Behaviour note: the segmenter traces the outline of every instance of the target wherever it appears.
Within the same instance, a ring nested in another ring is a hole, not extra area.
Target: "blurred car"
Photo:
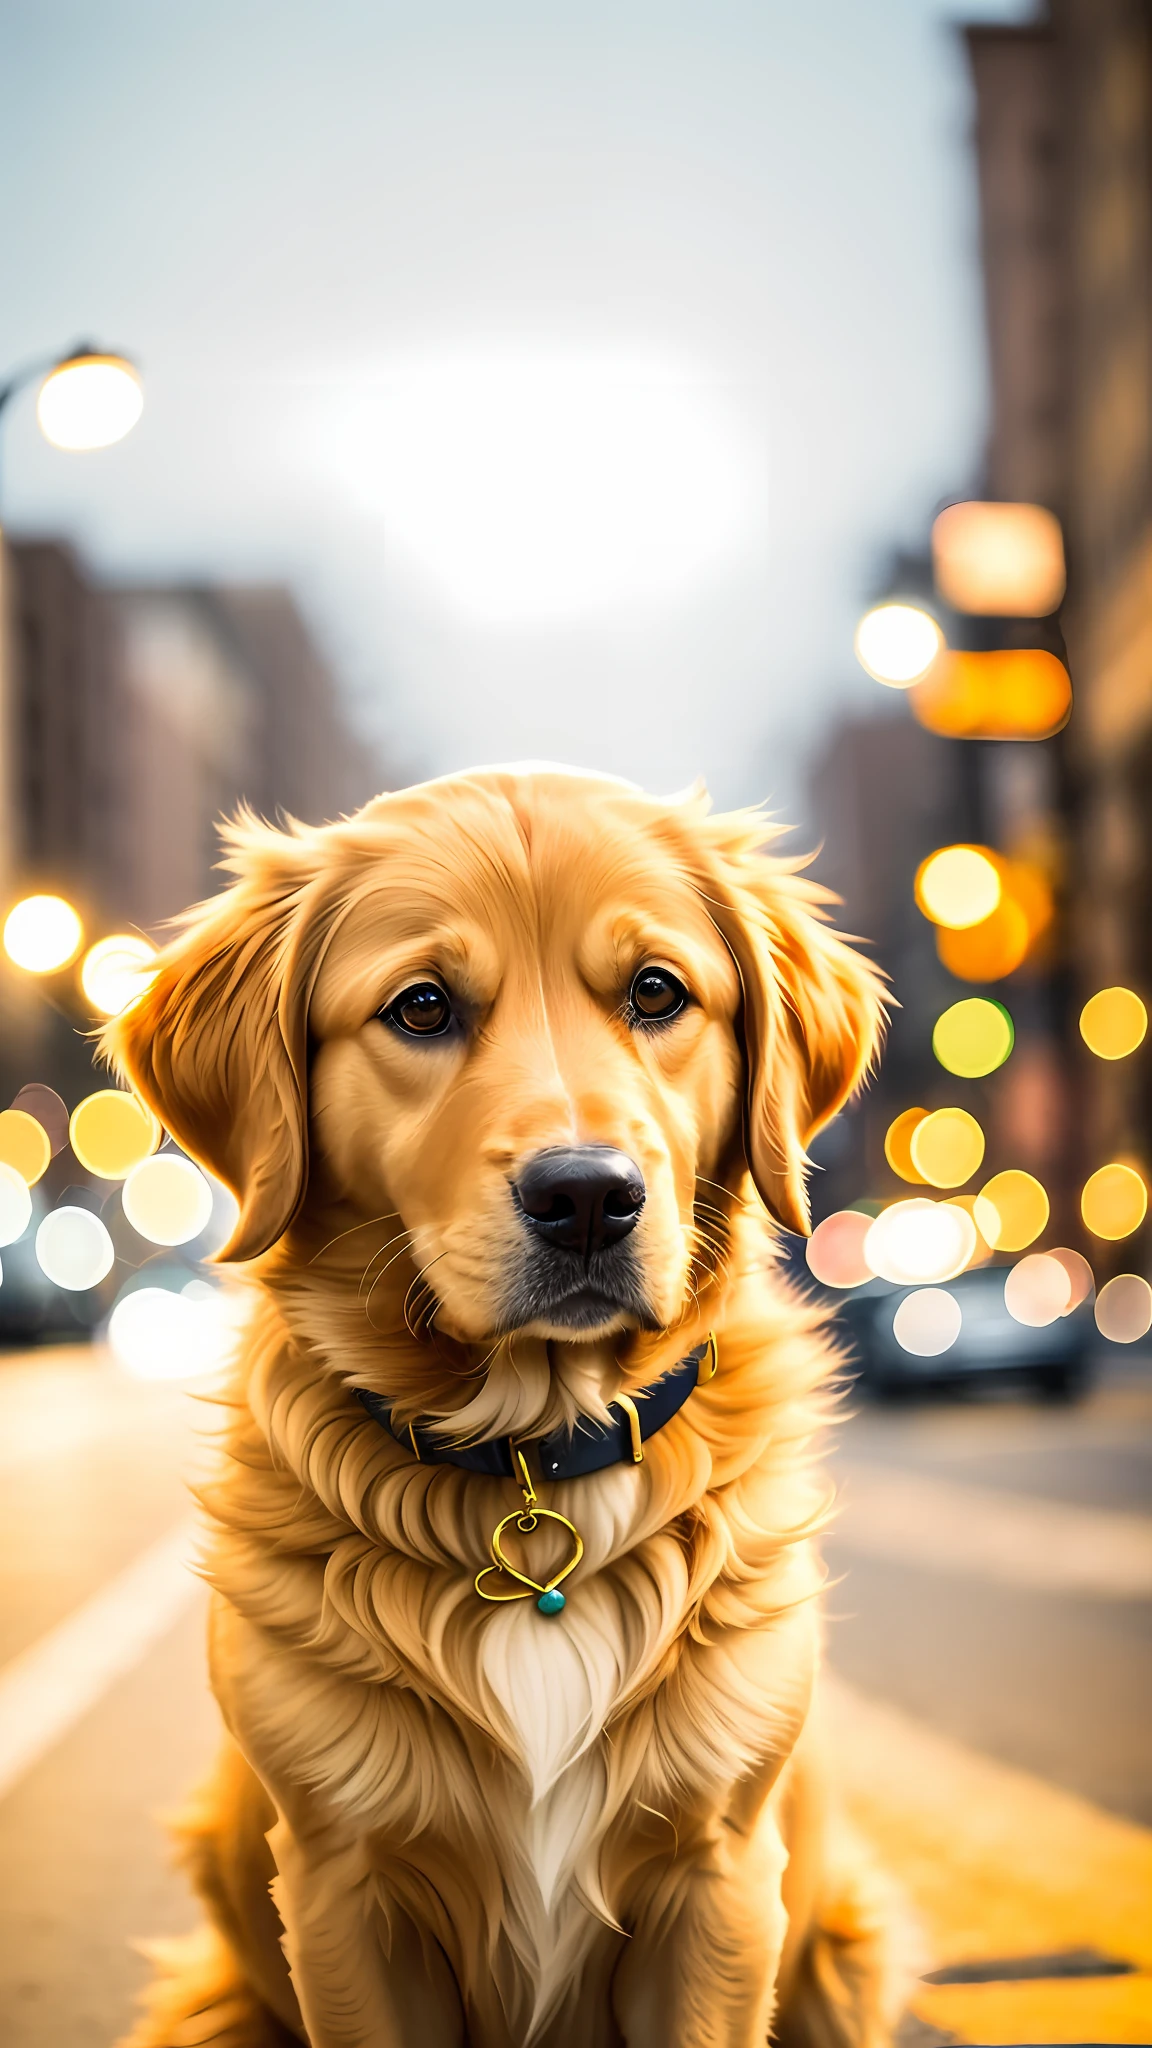
[[[885,1397],[920,1389],[977,1381],[1002,1381],[1028,1385],[1044,1399],[1073,1400],[1085,1392],[1091,1378],[1091,1353],[1096,1333],[1090,1302],[1040,1328],[1020,1323],[1005,1306],[1004,1286],[1009,1266],[969,1270],[946,1283],[946,1289],[962,1310],[959,1333],[947,1349],[925,1357],[903,1347],[892,1329],[896,1314],[906,1297],[922,1290],[874,1281],[848,1295],[836,1296],[835,1311],[848,1355],[847,1364],[863,1389]]]
[[[0,1349],[17,1348],[49,1343],[88,1341],[100,1316],[108,1311],[107,1289],[99,1287],[78,1294],[53,1285],[37,1264],[34,1246],[34,1224],[21,1239],[0,1251]]]

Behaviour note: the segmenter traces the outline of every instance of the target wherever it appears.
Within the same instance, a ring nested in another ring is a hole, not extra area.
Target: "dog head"
[[[377,1221],[399,1250],[406,1286],[418,1275],[438,1332],[472,1346],[514,1331],[572,1341],[677,1325],[700,1286],[701,1246],[713,1241],[750,1175],[768,1212],[789,1231],[806,1231],[805,1146],[858,1084],[875,1050],[882,1015],[878,976],[826,924],[823,892],[763,848],[768,829],[756,814],[710,817],[704,798],[658,802],[621,783],[554,772],[479,771],[395,793],[338,825],[280,833],[246,818],[228,831],[233,886],[189,917],[139,1001],[108,1028],[111,1057],[181,1145],[236,1192],[241,1218],[223,1258],[248,1261],[280,1244],[282,1257]]]

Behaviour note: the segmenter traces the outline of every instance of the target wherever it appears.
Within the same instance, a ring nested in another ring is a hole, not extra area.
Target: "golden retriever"
[[[828,927],[824,892],[768,851],[760,814],[711,815],[703,796],[657,801],[614,779],[512,768],[463,774],[382,797],[340,824],[279,832],[246,817],[228,831],[233,886],[189,915],[142,998],[107,1031],[110,1056],[180,1144],[236,1192],[241,1214],[224,1259],[250,1264],[254,1303],[229,1387],[218,1474],[208,1489],[211,1673],[229,1736],[217,1774],[187,1822],[184,1842],[210,1923],[166,1951],[132,2048],[274,2048],[762,2048],[767,2041],[874,2044],[888,2040],[893,1974],[879,1891],[862,1861],[838,1846],[807,1721],[819,1649],[817,1534],[830,1502],[814,1458],[834,1361],[816,1315],[779,1276],[774,1229],[806,1230],[805,1146],[862,1080],[883,1018],[878,975]]]

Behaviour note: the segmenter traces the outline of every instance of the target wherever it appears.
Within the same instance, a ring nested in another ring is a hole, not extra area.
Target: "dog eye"
[[[682,983],[668,971],[653,966],[641,970],[633,980],[629,999],[635,1022],[667,1022],[680,1013],[688,1002],[688,992]]]
[[[427,1037],[445,1034],[452,1021],[452,1011],[450,1001],[444,990],[432,983],[421,983],[404,990],[381,1014],[383,1020],[405,1035]]]

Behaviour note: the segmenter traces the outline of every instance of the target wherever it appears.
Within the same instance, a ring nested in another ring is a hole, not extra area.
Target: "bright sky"
[[[850,647],[857,613],[892,545],[922,543],[936,500],[977,481],[984,400],[968,94],[952,0],[708,0],[484,0],[202,1],[179,7],[148,0],[7,0],[0,88],[0,368],[87,337],[132,353],[145,374],[146,413],[129,440],[100,454],[61,454],[41,441],[28,396],[7,419],[0,484],[10,528],[72,536],[104,573],[131,576],[289,578],[354,697],[356,719],[421,771],[522,756],[599,766],[666,790],[705,774],[719,799],[799,803],[802,756],[840,708],[878,702]],[[978,0],[980,19],[1020,18],[1016,0]]]

